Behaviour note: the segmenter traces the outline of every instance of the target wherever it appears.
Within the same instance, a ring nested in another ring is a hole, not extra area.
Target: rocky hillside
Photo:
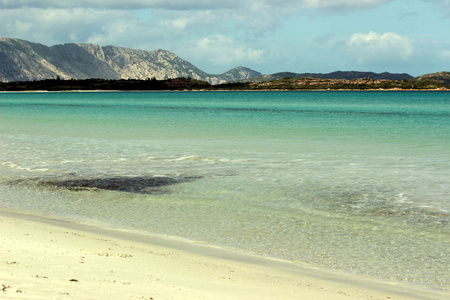
[[[188,77],[199,80],[203,80],[213,84],[217,84],[229,81],[246,79],[261,75],[261,73],[243,67],[239,67],[219,75],[215,75],[206,73],[171,52],[163,50],[148,51],[110,46],[102,47],[91,44],[67,44],[48,47],[41,44],[28,42],[24,40],[7,38],[0,38],[0,81],[4,82],[19,81],[27,81],[59,78],[64,79],[85,79],[90,78],[113,79],[145,79],[152,78],[160,80],[171,78]]]
[[[430,80],[439,82],[445,85],[450,86],[450,72],[448,72],[442,71],[444,72],[440,72],[428,74],[423,75],[415,78],[417,81],[421,81]]]
[[[404,73],[399,74],[386,72],[382,73],[367,72],[349,71],[337,71],[330,73],[302,73],[284,72],[276,73],[269,75],[262,75],[254,78],[241,80],[239,81],[244,82],[262,82],[275,80],[283,78],[306,78],[329,79],[343,79],[348,80],[364,78],[370,78],[374,80],[402,80],[404,79],[409,80],[414,78],[411,75]]]

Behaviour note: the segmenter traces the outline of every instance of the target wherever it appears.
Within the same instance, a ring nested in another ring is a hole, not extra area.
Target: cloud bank
[[[394,0],[361,0],[357,1],[351,0],[263,0],[246,1],[230,0],[225,1],[207,0],[130,0],[126,1],[120,0],[74,0],[70,1],[52,0],[0,0],[0,8],[10,9],[27,7],[42,8],[90,8],[113,9],[129,9],[133,10],[138,9],[157,8],[175,10],[184,10],[225,9],[246,9],[250,7],[257,8],[265,8],[269,7],[273,8],[288,7],[320,9],[336,9],[341,10],[356,9],[360,9],[382,5]]]
[[[368,63],[372,64],[377,63],[390,62],[407,61],[414,53],[415,48],[413,42],[410,38],[398,35],[397,33],[388,32],[381,34],[374,32],[369,32],[368,34],[360,33],[356,33],[351,36],[347,44],[348,53],[355,58],[360,65]]]
[[[423,7],[431,7],[443,18],[450,16],[450,0],[429,0],[413,1],[422,5],[414,11],[411,2],[400,0],[256,0],[251,1],[233,0],[224,1],[210,0],[81,0],[64,1],[58,0],[0,0],[0,36],[21,38],[48,45],[84,42],[152,50],[160,48],[172,51],[210,73],[220,73],[238,65],[248,66],[262,72],[289,71],[304,72],[324,70],[333,71],[337,68],[371,68],[378,65],[406,67],[410,64],[417,64],[418,58],[424,59],[430,53],[447,63],[449,42],[442,41],[438,42],[426,36],[419,37],[383,25],[388,22],[394,22],[395,10],[399,8],[398,17],[420,13]],[[390,20],[385,17],[386,12],[391,15]],[[361,15],[371,19],[366,21]]]

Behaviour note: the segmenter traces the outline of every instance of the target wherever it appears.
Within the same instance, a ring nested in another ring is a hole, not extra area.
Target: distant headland
[[[233,90],[235,91],[244,90],[250,91],[267,90],[441,90],[446,91],[450,90],[450,86],[444,84],[436,80],[429,79],[421,80],[414,79],[412,80],[375,80],[370,78],[350,79],[320,79],[309,77],[301,77],[297,78],[287,77],[264,82],[242,82],[228,83],[213,85],[207,82],[190,78],[180,78],[160,80],[153,79],[145,80],[125,79],[119,80],[91,79],[73,80],[52,79],[36,81],[27,81],[0,83],[0,91],[116,91],[160,91],[164,90],[185,91],[199,90],[208,91]]]
[[[350,71],[338,71],[326,74],[318,73],[304,73],[282,72],[269,75],[265,75],[245,67],[237,67],[222,74],[209,74],[199,69],[192,64],[165,50],[148,51],[110,46],[103,47],[91,44],[67,44],[48,47],[44,45],[13,38],[0,38],[0,55],[2,59],[0,66],[0,91],[32,91],[36,90],[53,91],[82,90],[446,90],[450,89],[450,72],[441,72],[414,77],[406,73],[396,74],[386,72],[382,73]]]

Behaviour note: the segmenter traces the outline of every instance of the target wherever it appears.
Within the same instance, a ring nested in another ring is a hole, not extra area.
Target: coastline
[[[403,89],[394,88],[390,89],[254,89],[256,90],[246,89],[237,90],[231,89],[197,89],[175,90],[54,90],[56,91],[48,90],[37,90],[15,91],[4,91],[0,90],[0,94],[3,93],[73,93],[92,93],[115,92],[271,92],[269,91],[278,92],[346,92],[415,92],[449,92],[450,89],[446,88],[426,89]]]
[[[295,265],[290,263],[216,247],[170,238],[103,228],[57,219],[0,209],[0,218],[2,249],[1,259],[2,279],[2,299],[62,298],[67,299],[97,299],[106,298],[123,299],[256,299],[447,299],[450,293],[425,288],[321,269],[311,266]]]
[[[288,77],[260,82],[256,81],[252,82],[231,82],[213,85],[206,81],[197,80],[190,78],[182,78],[177,78],[161,80],[154,80],[132,79],[124,80],[84,79],[68,80],[50,79],[34,81],[0,82],[0,90],[3,91],[264,91],[268,90],[279,91],[306,91],[323,90],[338,91],[359,90],[363,91],[378,90],[400,90],[434,90],[449,91],[449,87],[445,80],[395,80],[385,79],[373,80],[369,78],[343,79],[327,79],[308,77],[302,77],[296,78]]]

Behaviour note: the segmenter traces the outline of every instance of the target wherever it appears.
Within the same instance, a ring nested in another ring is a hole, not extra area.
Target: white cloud
[[[241,1],[233,0],[222,1],[210,0],[126,0],[74,0],[70,1],[58,0],[0,0],[0,8],[18,8],[23,7],[46,8],[84,8],[119,9],[131,9],[160,8],[177,10],[194,9],[211,9],[232,8],[240,6]]]
[[[368,34],[360,33],[356,33],[351,36],[346,46],[349,54],[356,59],[359,64],[406,61],[411,58],[415,51],[414,41],[407,37],[401,36],[395,33],[389,32],[381,34],[374,32],[369,32]]]
[[[0,0],[0,8],[7,8],[31,7],[44,8],[92,8],[115,9],[131,9],[158,8],[178,10],[189,9],[193,10],[216,9],[228,8],[233,9],[255,7],[270,7],[274,9],[285,7],[289,7],[323,9],[355,9],[368,8],[382,5],[394,0],[292,0],[257,0],[249,1],[229,0],[225,1],[209,0],[108,0],[74,0],[70,1],[52,0]]]
[[[170,35],[179,36],[181,32],[195,36],[207,36],[215,34],[232,32],[248,39],[249,37],[258,38],[264,34],[277,29],[286,18],[307,14],[312,10],[333,10],[337,11],[368,8],[385,4],[392,0],[363,0],[359,1],[341,0],[259,0],[250,1],[230,0],[225,1],[207,0],[76,0],[69,1],[54,0],[0,0],[0,15],[1,21],[0,36],[21,37],[46,43],[61,43],[78,38],[78,42],[93,40],[104,41],[108,44],[114,43],[119,38],[114,38],[110,28],[118,26],[113,23],[130,23],[129,29],[131,34],[135,34],[139,37],[145,35],[145,31],[151,38],[156,35],[147,31],[167,30],[166,38],[171,39]],[[154,22],[139,20],[134,17],[134,12],[149,10],[156,16]],[[20,25],[27,26],[35,30],[27,35],[19,34],[26,32],[25,28],[20,29]],[[132,38],[127,36],[122,44],[135,47],[137,43],[131,44],[125,43]],[[51,18],[49,14],[55,14],[62,17]],[[108,42],[101,36],[111,38]],[[42,28],[49,29],[46,34]],[[111,18],[105,18],[109,13]],[[135,29],[145,30],[136,32]]]
[[[120,20],[130,20],[132,13],[127,11],[119,11],[115,10],[105,11],[101,11],[90,9],[49,9],[27,8],[25,9],[11,9],[6,12],[2,10],[0,12],[0,18],[3,25],[0,30],[0,35],[6,37],[18,37],[37,42],[49,45],[71,42],[85,42],[94,35],[101,33],[105,27],[107,27]]]
[[[348,70],[369,70],[379,72],[389,71],[390,72],[408,72],[412,75],[416,75],[445,70],[450,63],[450,45],[447,41],[443,42],[424,39],[415,39],[392,32],[379,33],[375,32],[357,33],[347,36],[339,36],[332,34],[328,34],[317,37],[312,41],[310,50],[315,61],[320,61],[321,64],[327,64],[329,70],[337,69]]]
[[[264,58],[265,51],[261,49],[254,49],[238,43],[228,37],[219,34],[215,34],[198,40],[194,42],[190,56],[199,61],[204,60],[210,65],[214,67],[220,67],[256,64],[261,63]]]
[[[48,8],[86,8],[109,9],[132,9],[130,10],[155,8],[173,10],[205,10],[228,9],[234,9],[243,10],[258,7],[262,9],[269,8],[272,10],[283,10],[288,11],[293,9],[298,13],[305,9],[344,11],[373,8],[395,1],[396,0],[254,0],[250,1],[230,0],[225,1],[209,0],[105,0],[74,0],[70,1],[52,0],[0,0],[0,8],[7,8],[29,7]],[[423,0],[423,1],[436,3],[442,7],[450,8],[450,0]]]
[[[212,0],[0,0],[0,36],[20,38],[49,45],[71,42],[86,42],[151,50],[160,48],[169,50],[186,59],[208,72],[214,71],[221,72],[225,69],[240,65],[248,66],[264,72],[261,67],[271,65],[272,71],[287,70],[298,71],[305,66],[309,72],[315,70],[321,65],[331,71],[336,68],[370,69],[374,66],[396,66],[401,69],[417,64],[419,59],[428,65],[430,59],[446,61],[448,47],[419,40],[427,37],[412,33],[409,37],[384,31],[396,31],[397,23],[384,22],[380,14],[405,5],[406,0],[253,0],[249,1],[235,0],[220,1]],[[445,13],[449,11],[450,0],[421,0],[437,7]],[[442,31],[439,35],[428,35],[429,39],[442,39],[446,31],[442,19],[439,24]],[[360,33],[351,34],[348,24],[362,24]],[[408,27],[420,26],[407,24],[405,19],[402,32]],[[374,12],[374,18],[367,21],[361,16],[370,16]],[[312,35],[323,35],[314,41]],[[387,6],[392,1],[395,5]]]
[[[419,52],[420,45],[419,41],[392,32],[378,33],[372,31],[368,33],[355,33],[349,36],[339,36],[332,34],[323,35],[315,38],[311,44],[311,50],[314,55],[322,61],[329,64],[330,68],[350,69],[354,70],[391,71],[401,69],[414,68],[426,55]]]
[[[393,1],[394,0],[360,0],[356,1],[348,0],[307,0],[303,1],[306,7],[318,9],[347,10],[362,9],[375,7],[380,6]]]
[[[11,37],[18,37],[47,45],[52,45],[71,42],[77,43],[85,42],[103,45],[111,45],[152,50],[160,48],[172,51],[201,67],[208,72],[215,71],[219,73],[236,66],[262,63],[264,51],[215,32],[227,32],[227,21],[209,11],[174,12],[157,10],[154,20],[143,20],[135,19],[131,11],[84,9],[79,8],[71,9],[53,9],[23,8],[21,9],[9,9],[8,13],[0,12],[0,18],[9,26],[0,28],[1,32],[0,36]]]

